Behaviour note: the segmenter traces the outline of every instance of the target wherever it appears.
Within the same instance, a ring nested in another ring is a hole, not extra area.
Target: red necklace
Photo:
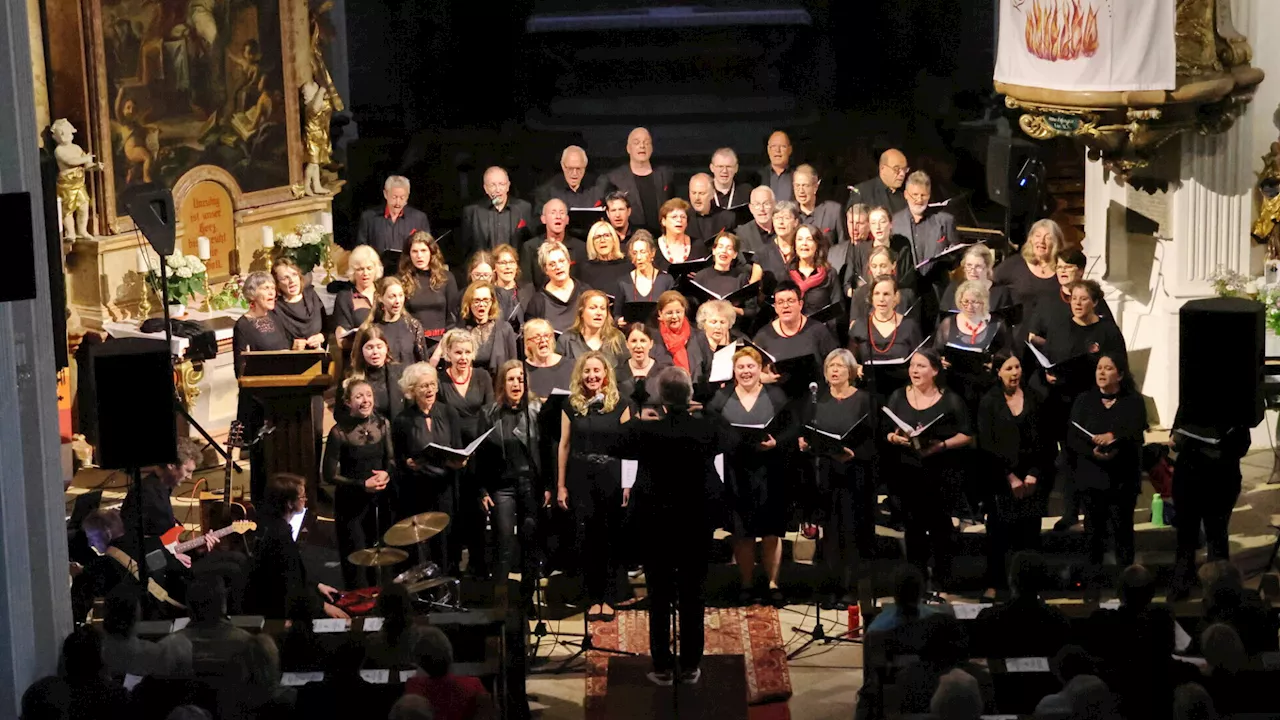
[[[454,378],[452,371],[450,371],[450,377],[453,382],[455,386],[464,385],[468,384],[473,374],[473,369],[469,368],[466,375],[464,379],[458,379]]]
[[[803,330],[808,319],[802,317],[801,321],[795,332],[789,334],[786,333],[781,319],[778,320],[778,334],[783,338],[789,338],[793,337]]]
[[[900,323],[895,323],[893,333],[889,336],[887,344],[882,348],[877,345],[874,339],[877,329],[875,325],[875,318],[874,314],[869,314],[868,329],[868,340],[874,354],[886,354],[893,346],[895,342],[897,334],[900,328]],[[896,320],[896,313],[894,319]]]

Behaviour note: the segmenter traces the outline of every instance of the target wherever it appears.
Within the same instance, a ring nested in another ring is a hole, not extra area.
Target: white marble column
[[[33,680],[55,671],[59,645],[71,628],[64,501],[60,465],[53,348],[45,243],[36,242],[36,267],[21,270],[35,273],[38,291],[36,300],[0,303],[0,585],[5,591],[0,607],[0,717],[16,717],[20,695]],[[44,233],[33,78],[26,0],[0,0],[0,193],[29,192],[32,196],[32,219],[35,237],[42,238]]]

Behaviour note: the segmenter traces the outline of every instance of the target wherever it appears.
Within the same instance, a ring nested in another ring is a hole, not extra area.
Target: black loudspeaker
[[[5,219],[5,254],[6,277],[4,282],[0,284],[0,302],[35,299],[36,292],[35,240],[32,219],[31,195],[26,192],[0,193],[0,217]],[[57,310],[66,312],[60,305]]]
[[[1254,427],[1264,419],[1263,375],[1265,347],[1265,321],[1263,304],[1239,298],[1208,298],[1187,302],[1180,310],[1180,371],[1179,378],[1180,410],[1183,423],[1205,427]]]
[[[97,447],[101,467],[112,469],[134,468],[176,462],[177,424],[174,405],[176,396],[172,366],[166,341],[139,339],[113,339],[92,349],[93,391],[98,430]]]
[[[162,258],[173,254],[176,244],[176,216],[172,194],[169,189],[153,186],[141,186],[127,191],[123,202],[135,224],[153,248]]]
[[[988,140],[987,165],[987,190],[990,200],[1004,207],[1017,208],[1019,197],[1026,188],[1019,188],[1018,179],[1038,157],[1038,148],[1033,142],[1009,137],[991,136]]]

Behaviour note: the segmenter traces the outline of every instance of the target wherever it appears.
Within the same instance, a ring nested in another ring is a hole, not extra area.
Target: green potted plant
[[[195,255],[185,255],[178,251],[174,253],[164,259],[167,275],[167,285],[171,317],[180,317],[186,314],[186,302],[204,289],[207,269],[203,262]],[[160,274],[158,270],[153,270],[148,273],[148,283],[160,294]]]

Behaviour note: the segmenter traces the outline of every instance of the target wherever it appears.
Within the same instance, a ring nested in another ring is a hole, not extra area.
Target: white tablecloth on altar
[[[117,322],[113,321],[103,323],[104,330],[117,338],[126,337],[147,338],[163,340],[166,335],[162,332],[145,333],[140,330],[140,324],[136,319]],[[234,321],[244,314],[245,310],[240,308],[210,312],[189,309],[182,319],[194,321],[205,321],[218,317],[230,318]],[[183,358],[190,343],[189,338],[174,336],[171,340],[171,352],[176,357]],[[230,339],[234,330],[229,326],[224,328],[214,328],[216,337],[219,342]]]

